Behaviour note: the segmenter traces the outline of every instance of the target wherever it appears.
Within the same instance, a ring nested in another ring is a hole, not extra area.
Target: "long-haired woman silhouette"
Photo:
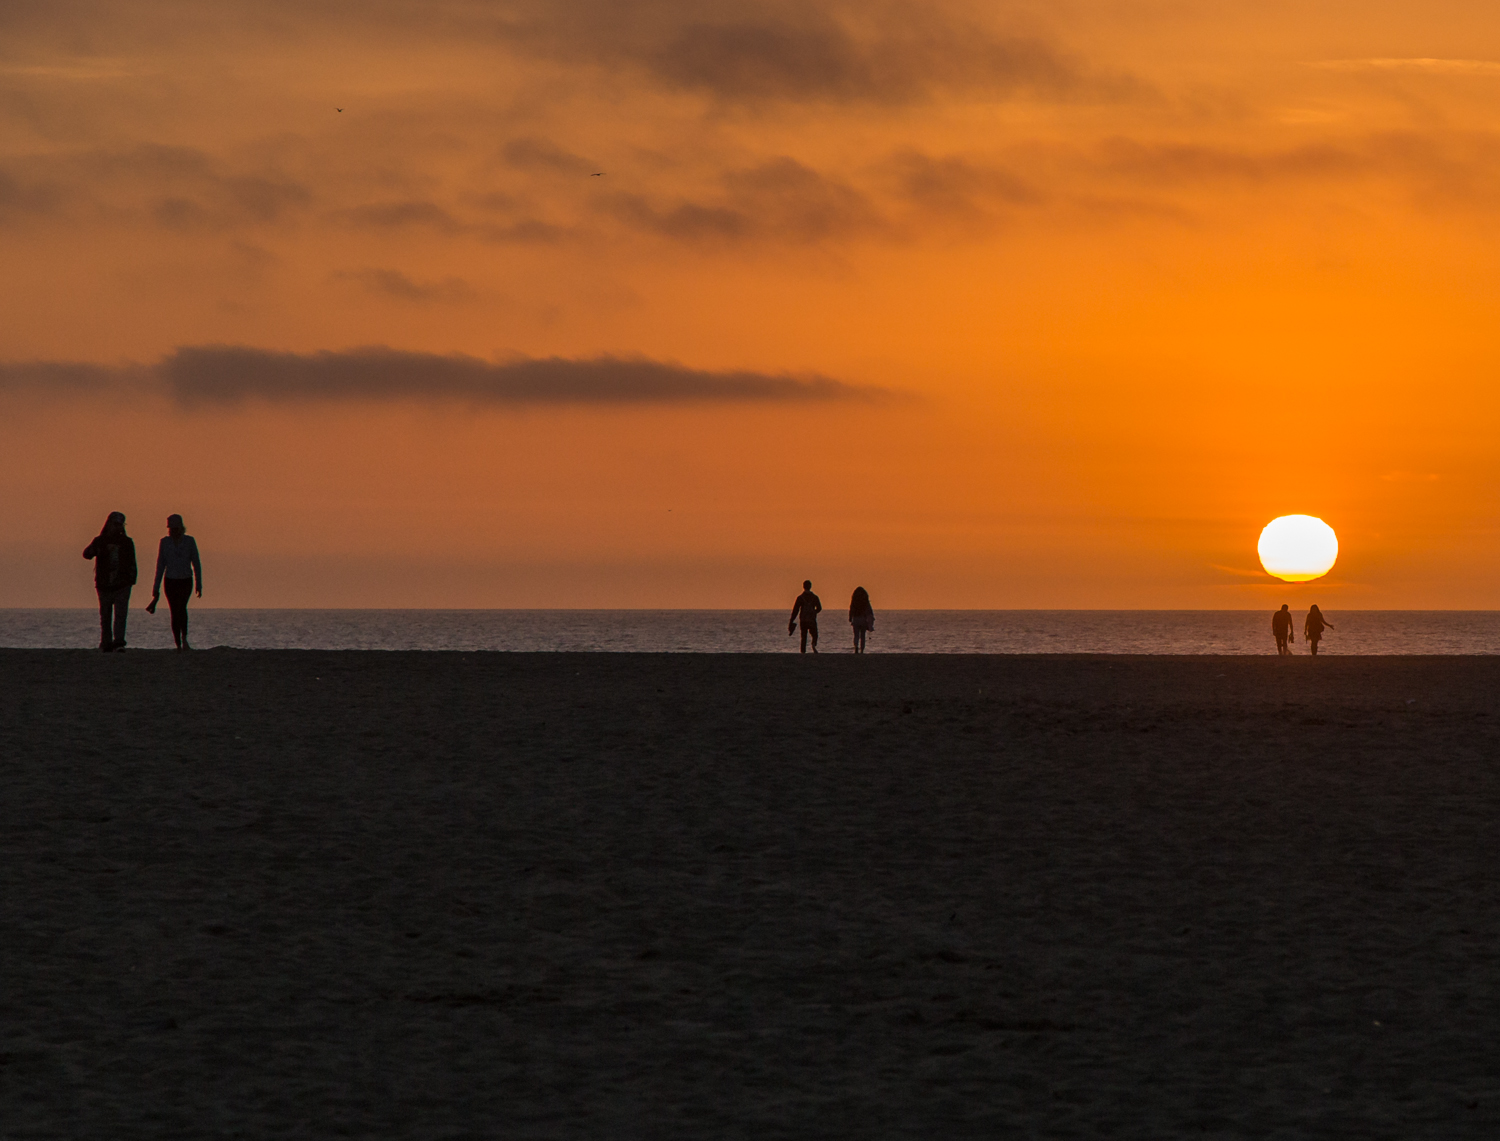
[[[1316,656],[1318,649],[1318,643],[1322,636],[1324,628],[1335,629],[1325,618],[1317,605],[1313,603],[1304,623],[1304,633],[1310,647],[1311,655]]]
[[[873,610],[868,593],[863,587],[857,587],[852,594],[849,612],[849,619],[853,629],[854,653],[860,654],[865,652],[865,643],[867,631],[873,630],[875,623]]]
[[[186,534],[182,517],[176,513],[167,518],[168,535],[160,540],[152,598],[146,610],[154,615],[164,585],[170,611],[173,638],[179,652],[191,649],[188,640],[188,601],[195,585],[198,597],[202,598],[202,568],[195,537]]]

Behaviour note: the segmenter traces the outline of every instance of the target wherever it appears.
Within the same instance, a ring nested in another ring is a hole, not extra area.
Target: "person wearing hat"
[[[125,530],[126,516],[120,511],[111,512],[101,532],[83,552],[83,558],[95,560],[95,584],[99,602],[101,627],[101,652],[124,651],[130,591],[137,580],[137,566],[135,546]]]
[[[164,585],[170,611],[173,637],[179,651],[191,649],[188,640],[188,601],[195,585],[198,597],[202,598],[202,571],[200,558],[195,539],[186,533],[181,514],[172,514],[167,517],[168,534],[160,540],[152,598],[146,612],[154,614]]]

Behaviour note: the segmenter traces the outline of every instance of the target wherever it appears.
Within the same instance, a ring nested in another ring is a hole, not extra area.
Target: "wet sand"
[[[1500,1128],[1500,658],[1109,658],[553,655],[213,651],[191,654],[0,651],[0,1135],[5,1138],[1335,1137],[1491,1137]]]

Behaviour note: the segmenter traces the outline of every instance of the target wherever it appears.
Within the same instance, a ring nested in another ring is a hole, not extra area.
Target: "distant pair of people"
[[[125,529],[126,515],[117,511],[110,514],[101,532],[83,552],[83,558],[95,560],[95,584],[100,608],[101,652],[116,652],[125,650],[129,598],[138,576],[135,546]],[[195,539],[186,533],[181,515],[174,514],[167,517],[168,534],[160,540],[151,602],[145,610],[154,615],[164,585],[171,615],[173,637],[178,650],[189,650],[187,602],[196,584],[196,594],[202,598],[202,566]]]
[[[1286,603],[1273,615],[1272,630],[1276,643],[1278,655],[1290,655],[1289,643],[1294,642],[1294,620]],[[1308,642],[1311,654],[1316,657],[1319,642],[1325,629],[1334,629],[1322,614],[1318,606],[1312,605],[1304,623],[1304,635]]]
[[[817,654],[818,636],[817,615],[821,612],[822,606],[818,596],[812,592],[811,580],[805,580],[803,592],[794,602],[789,623],[789,636],[795,633],[800,622],[801,630],[801,652],[806,654],[810,635],[813,653]],[[863,587],[857,587],[852,595],[849,611],[849,620],[853,629],[854,652],[859,655],[865,652],[866,634],[876,626],[873,609],[868,593]]]

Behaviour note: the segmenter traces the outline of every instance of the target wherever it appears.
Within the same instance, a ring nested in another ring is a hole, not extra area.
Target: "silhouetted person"
[[[1294,640],[1293,630],[1294,623],[1287,604],[1283,604],[1280,610],[1273,614],[1272,625],[1272,632],[1276,642],[1278,655],[1287,655],[1291,652],[1288,647],[1288,643]]]
[[[1327,622],[1316,604],[1312,605],[1304,623],[1304,633],[1310,646],[1311,655],[1316,656],[1319,641],[1325,628],[1334,629],[1331,624]]]
[[[125,515],[117,511],[110,514],[101,532],[83,552],[83,558],[95,560],[95,584],[100,606],[101,636],[101,652],[124,650],[130,591],[137,580],[137,564],[134,544],[125,531]]]
[[[798,596],[793,606],[789,623],[789,636],[795,632],[800,620],[801,634],[801,652],[805,654],[808,648],[808,639],[810,633],[813,652],[817,653],[818,636],[817,615],[822,609],[818,596],[811,591],[811,580],[805,580],[803,593]]]
[[[164,585],[170,612],[173,637],[179,651],[191,649],[188,640],[188,601],[195,584],[198,597],[202,598],[202,567],[195,539],[185,533],[185,528],[181,515],[173,514],[167,517],[168,535],[160,540],[151,600],[146,612],[154,614]]]
[[[866,633],[874,628],[875,620],[872,606],[867,591],[862,587],[857,587],[852,594],[849,612],[849,620],[853,629],[854,653],[859,654],[865,651]]]

